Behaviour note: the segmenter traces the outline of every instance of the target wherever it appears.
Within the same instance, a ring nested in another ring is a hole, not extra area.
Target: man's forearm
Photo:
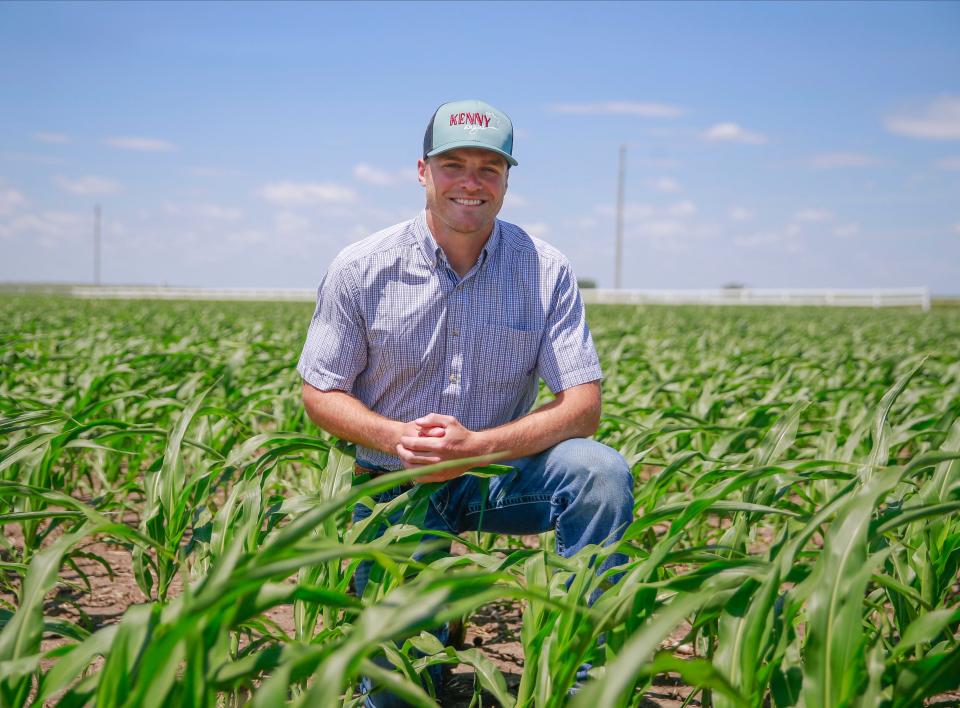
[[[433,413],[408,423],[392,420],[374,412],[353,396],[341,391],[320,391],[307,383],[303,383],[303,401],[308,415],[314,423],[335,436],[363,446],[399,455],[406,466],[424,465],[446,460],[504,452],[514,459],[536,454],[568,439],[593,435],[598,425],[600,412],[600,390],[598,382],[590,382],[562,391],[555,399],[519,419],[495,428],[479,431],[469,431],[452,417]],[[460,473],[452,469],[446,477]]]
[[[600,405],[599,382],[589,382],[563,391],[553,400],[522,418],[495,428],[479,431],[468,430],[454,417],[433,412],[412,422],[416,429],[402,436],[395,448],[405,467],[422,466],[440,462],[503,453],[509,458],[514,459],[539,453],[565,440],[592,435],[599,423]],[[440,482],[459,476],[468,470],[469,466],[451,468],[421,477],[420,481]]]
[[[312,421],[326,431],[342,439],[370,448],[374,448],[395,455],[397,443],[406,426],[372,411],[354,396],[339,390],[321,391],[304,381],[302,393],[305,410]]]
[[[598,382],[590,382],[563,391],[554,399],[521,418],[498,427],[479,432],[486,453],[509,451],[514,459],[539,453],[567,439],[591,436],[599,425],[600,407],[600,388]]]

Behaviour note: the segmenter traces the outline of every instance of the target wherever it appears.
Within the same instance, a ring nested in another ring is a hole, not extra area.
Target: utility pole
[[[614,288],[618,290],[621,288],[623,237],[624,182],[626,151],[626,144],[622,144],[619,149],[618,195],[617,200],[616,231],[615,265]]]
[[[101,239],[101,208],[98,203],[94,208],[94,284],[98,287],[101,283],[101,247],[100,243]]]

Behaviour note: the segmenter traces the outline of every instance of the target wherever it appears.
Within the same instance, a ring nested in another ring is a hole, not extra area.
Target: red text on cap
[[[489,127],[491,118],[487,115],[478,112],[472,113],[466,113],[463,112],[451,114],[449,118],[449,125],[453,126],[458,125],[475,125],[481,127]]]

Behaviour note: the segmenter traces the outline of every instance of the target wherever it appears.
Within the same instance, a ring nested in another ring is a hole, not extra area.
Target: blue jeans
[[[620,539],[632,519],[633,505],[633,479],[628,465],[621,455],[611,448],[593,440],[576,438],[559,443],[539,454],[504,463],[515,469],[489,481],[486,498],[482,498],[484,481],[472,476],[462,476],[446,483],[432,495],[423,525],[425,530],[441,530],[456,534],[469,530],[510,534],[529,534],[555,530],[557,554],[568,558],[589,544],[607,545]],[[406,704],[382,692],[367,698],[367,708],[391,708]],[[357,594],[362,595],[370,574],[370,562],[360,563],[354,578]],[[622,553],[608,555],[598,569],[601,573],[626,561]],[[354,510],[354,522],[368,517],[371,510],[359,505]],[[375,501],[384,502],[399,495],[402,490],[395,489],[377,497]]]

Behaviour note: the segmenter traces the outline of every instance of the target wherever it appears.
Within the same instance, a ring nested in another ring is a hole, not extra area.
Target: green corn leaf
[[[898,658],[921,643],[934,643],[938,637],[948,626],[957,624],[960,620],[960,608],[946,608],[931,611],[921,615],[906,628],[900,640],[893,649],[890,655],[891,659]]]

